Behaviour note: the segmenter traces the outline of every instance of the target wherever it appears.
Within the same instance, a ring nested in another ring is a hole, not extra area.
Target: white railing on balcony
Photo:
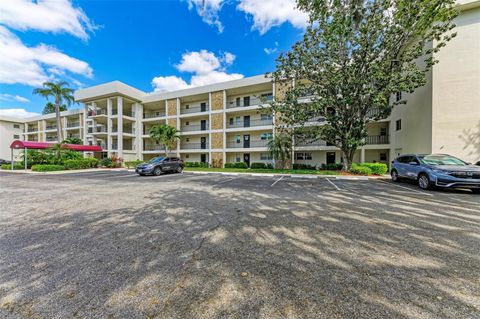
[[[181,107],[180,114],[188,114],[202,112],[206,112],[209,110],[209,106],[208,103],[203,107],[203,109],[201,105],[190,105],[189,103],[189,109]]]
[[[28,132],[37,132],[38,131],[38,127],[29,127],[28,130]]]
[[[295,146],[302,146],[307,147],[312,146],[327,146],[327,142],[323,140],[309,141],[304,141],[300,139],[299,140],[295,142]]]
[[[375,144],[389,144],[389,135],[370,135],[372,136],[367,136],[366,140],[366,144],[370,145]]]
[[[135,115],[135,112],[133,111],[125,111],[124,110],[123,115],[129,117],[133,117],[134,119]]]
[[[250,141],[246,143],[242,140],[240,142],[234,141],[227,142],[227,148],[249,148],[266,147],[268,143],[268,140],[258,140],[254,141],[250,140]]]
[[[165,150],[165,146],[162,144],[145,144],[143,150],[146,151],[163,151]]]
[[[143,118],[146,119],[161,117],[165,117],[166,115],[165,111],[156,111],[154,112],[147,112],[143,114]]]
[[[96,127],[92,127],[88,128],[88,133],[105,133],[107,132],[107,128],[103,126],[100,126]]]
[[[186,150],[189,149],[208,149],[208,143],[182,143],[180,147],[180,149]]]
[[[57,141],[57,136],[47,136],[46,139],[46,141],[50,142],[53,141]]]
[[[271,119],[267,119],[269,120],[257,120],[243,121],[243,120],[231,123],[232,122],[227,123],[226,127],[229,128],[236,128],[249,127],[264,126],[268,126],[273,125],[273,120]]]
[[[58,127],[55,125],[47,125],[46,128],[46,130],[54,130]]]
[[[181,132],[192,131],[203,131],[208,130],[208,124],[207,122],[204,126],[200,125],[188,125],[182,126],[180,130]]]
[[[107,115],[107,110],[105,109],[97,109],[95,110],[89,110],[88,112],[88,116],[92,116],[90,117],[102,115]]]
[[[80,126],[80,122],[68,122],[67,124],[67,128],[78,127]]]
[[[260,98],[252,97],[247,101],[246,101],[242,98],[241,97],[238,101],[237,99],[235,100],[227,101],[227,106],[226,104],[227,109],[232,108],[242,107],[255,106],[263,104],[267,104],[273,100],[273,96],[269,96],[264,100]]]

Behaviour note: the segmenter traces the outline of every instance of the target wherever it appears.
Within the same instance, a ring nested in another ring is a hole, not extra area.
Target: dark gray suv
[[[455,157],[445,154],[432,154],[428,155],[416,154],[406,154],[398,157],[392,163],[391,176],[392,180],[396,182],[402,179],[409,179],[417,181],[419,187],[426,190],[433,187],[456,188],[465,188],[470,189],[475,193],[480,193],[480,167],[478,166],[469,164]]]
[[[158,176],[166,172],[174,172],[181,173],[184,168],[184,164],[182,160],[176,157],[155,157],[148,162],[137,165],[135,172],[140,175],[154,175]]]

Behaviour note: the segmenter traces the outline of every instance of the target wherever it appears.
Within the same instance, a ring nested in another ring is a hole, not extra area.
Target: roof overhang
[[[75,91],[74,96],[76,102],[87,102],[104,98],[115,96],[123,96],[136,101],[137,102],[141,102],[146,94],[146,93],[135,88],[125,84],[119,81],[114,81],[103,84],[90,87],[84,89],[80,89]]]

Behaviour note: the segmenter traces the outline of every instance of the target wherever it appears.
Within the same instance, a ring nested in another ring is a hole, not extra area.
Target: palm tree
[[[42,112],[43,115],[54,113],[56,112],[56,108],[55,104],[51,103],[52,102],[47,102],[47,103],[44,108]],[[62,111],[67,111],[67,106],[65,105],[61,105],[60,108],[61,113]]]
[[[167,125],[153,125],[149,130],[149,134],[152,139],[157,143],[162,143],[165,148],[165,157],[169,156],[168,155],[168,150],[172,149],[176,141],[179,137],[179,131],[175,128],[171,126]]]
[[[44,82],[42,88],[38,88],[33,90],[33,94],[40,95],[44,97],[48,100],[52,96],[55,100],[55,107],[57,130],[57,136],[59,142],[63,140],[60,116],[60,110],[61,106],[65,101],[68,106],[74,101],[74,95],[73,97],[74,89],[69,88],[69,84],[65,81],[60,81],[56,82]]]
[[[68,137],[68,138],[62,141],[62,143],[69,144],[73,144],[82,145],[83,143],[83,142],[80,138],[74,137]]]
[[[272,139],[267,143],[267,147],[269,152],[275,160],[279,159],[282,165],[281,168],[284,169],[288,168],[288,162],[291,158],[292,152],[292,140],[291,136],[286,133],[280,133],[275,135],[273,139]]]

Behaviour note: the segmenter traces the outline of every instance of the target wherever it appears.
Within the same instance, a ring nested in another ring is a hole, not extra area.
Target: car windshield
[[[423,163],[429,165],[449,165],[460,166],[464,166],[467,164],[466,163],[459,159],[455,157],[447,155],[425,155],[427,156],[419,157],[422,162]]]
[[[152,159],[148,162],[151,163],[157,163],[161,162],[164,158],[165,157],[156,157]]]

